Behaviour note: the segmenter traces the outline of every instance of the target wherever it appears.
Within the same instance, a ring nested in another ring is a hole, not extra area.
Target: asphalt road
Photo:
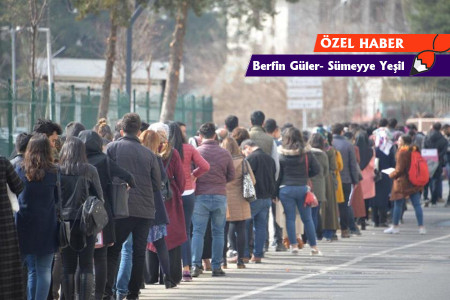
[[[397,235],[384,234],[383,229],[370,227],[360,236],[331,243],[319,242],[318,246],[325,255],[321,257],[310,257],[308,245],[295,256],[287,252],[268,251],[262,264],[247,264],[247,269],[239,270],[233,265],[229,265],[226,277],[214,277],[208,272],[188,283],[181,283],[177,288],[166,290],[160,285],[147,285],[139,299],[343,299],[347,300],[356,299],[362,300],[419,299],[439,300],[450,299],[450,208],[444,208],[442,203],[438,207],[424,208],[425,225],[428,231],[427,235],[419,235],[413,209],[409,206],[404,218],[405,223],[401,227],[401,232]]]

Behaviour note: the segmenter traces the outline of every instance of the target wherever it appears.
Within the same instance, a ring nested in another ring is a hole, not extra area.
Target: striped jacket
[[[11,206],[7,193],[7,189],[6,184],[8,184],[12,192],[19,194],[23,189],[23,184],[10,163],[5,157],[0,157],[0,299],[24,299],[24,287],[22,279],[22,264],[19,251],[18,239]]]

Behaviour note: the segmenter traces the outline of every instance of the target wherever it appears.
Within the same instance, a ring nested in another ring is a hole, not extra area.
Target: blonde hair
[[[147,147],[149,149],[153,152],[157,154],[159,149],[160,143],[160,135],[156,132],[152,130],[144,130],[139,137],[140,140],[143,146]]]
[[[221,147],[227,150],[231,153],[232,156],[237,156],[242,155],[242,153],[235,139],[231,137],[226,137],[222,142]]]
[[[94,132],[95,130],[101,137],[106,139],[110,141],[112,141],[113,137],[112,131],[110,127],[107,123],[107,119],[105,118],[100,118],[94,128]]]

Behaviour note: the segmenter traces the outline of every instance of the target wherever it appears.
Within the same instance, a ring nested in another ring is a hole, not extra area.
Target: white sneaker
[[[322,252],[319,250],[311,249],[310,255],[313,256],[323,256]]]
[[[290,250],[291,254],[295,255],[298,254],[298,246],[296,245],[294,246],[290,245]]]
[[[424,235],[427,233],[426,229],[424,227],[420,227],[422,228],[419,228],[419,234]]]
[[[401,231],[399,229],[392,226],[391,227],[385,230],[384,229],[384,233],[391,234],[397,234]]]

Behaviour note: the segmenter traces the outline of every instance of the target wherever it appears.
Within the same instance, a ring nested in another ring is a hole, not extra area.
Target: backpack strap
[[[57,179],[56,183],[57,187],[58,207],[57,205],[58,211],[58,217],[61,222],[62,220],[62,201],[61,182],[61,171],[58,165],[57,174]]]
[[[168,158],[167,163],[164,169],[165,169],[166,172],[166,174],[171,161],[173,155],[174,149],[171,149],[171,151]]]
[[[306,174],[309,179],[309,170],[308,155],[306,151],[305,153],[305,158]]]
[[[247,161],[245,158],[243,158],[242,163],[242,175],[247,175],[249,172]]]
[[[107,155],[106,157],[106,162],[107,174],[109,182],[110,183],[112,183],[111,173],[110,164],[110,159]]]

